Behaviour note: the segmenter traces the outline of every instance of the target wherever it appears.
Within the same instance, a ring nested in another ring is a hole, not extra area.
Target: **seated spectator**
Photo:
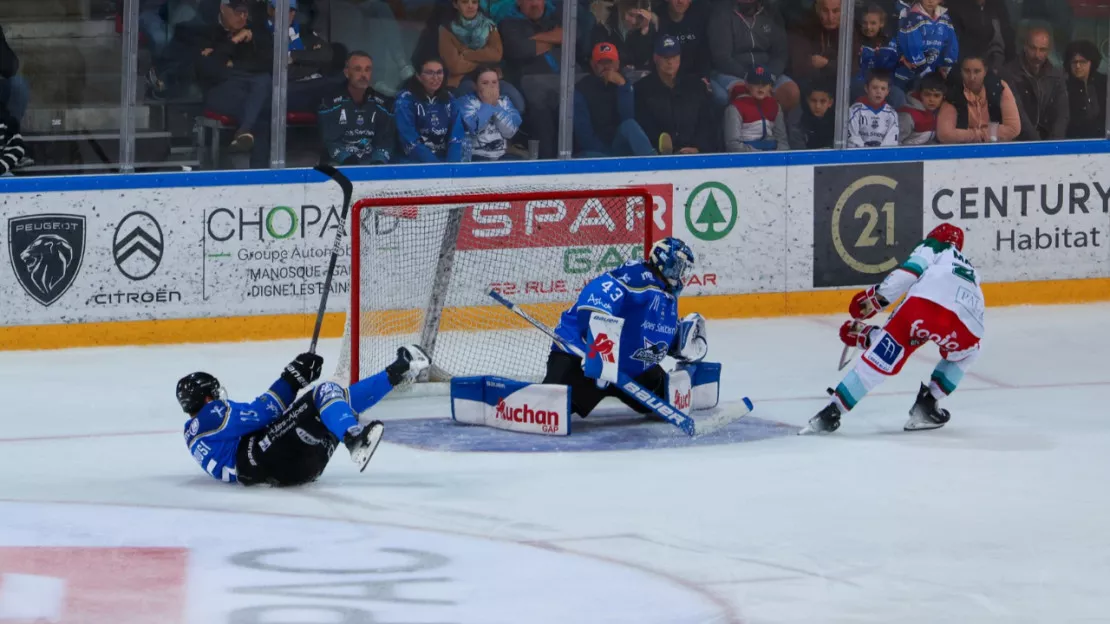
[[[954,29],[959,47],[963,54],[979,56],[985,59],[988,68],[999,71],[1004,64],[1014,59],[1016,55],[1016,36],[1011,23],[1006,0],[947,0],[945,4]]]
[[[900,21],[896,44],[900,57],[900,63],[895,73],[895,85],[906,93],[916,88],[917,80],[930,73],[938,72],[945,78],[959,59],[959,47],[951,21],[945,8],[939,6],[941,0],[918,0]]]
[[[777,101],[772,97],[773,81],[772,74],[768,68],[758,65],[748,73],[743,83],[734,86],[732,104],[724,110],[724,130],[725,148],[729,152],[773,151],[789,149],[783,111]]]
[[[670,36],[681,46],[682,58],[679,72],[708,80],[711,70],[707,36],[710,5],[706,0],[666,0],[666,10],[659,15],[659,37]]]
[[[693,73],[684,73],[680,70],[684,61],[683,47],[675,37],[663,36],[656,42],[653,59],[656,70],[636,83],[634,93],[636,120],[653,146],[658,146],[659,153],[666,154],[676,153],[683,154],[711,153],[718,151],[720,110],[714,104],[708,84]]]
[[[1016,101],[1008,85],[992,70],[987,69],[984,59],[974,56],[965,56],[961,61],[959,75],[950,80],[945,102],[941,106],[937,119],[937,136],[940,143],[955,144],[998,142],[1011,141],[1021,133],[1021,121]]]
[[[501,95],[498,71],[493,66],[478,69],[476,76],[476,91],[460,98],[459,103],[460,114],[465,134],[464,154],[469,154],[470,161],[492,161],[506,158],[508,142],[517,132],[521,123],[521,116],[508,97]]]
[[[439,59],[430,59],[420,65],[416,76],[409,80],[407,87],[398,94],[394,108],[396,126],[404,156],[401,162],[420,163],[449,162],[461,162],[463,153],[463,128],[456,103],[446,87],[444,65]]]
[[[481,0],[481,7],[483,12],[490,17],[497,25],[506,19],[522,17],[516,0]],[[557,7],[554,0],[545,0],[544,5],[544,11],[554,13]]]
[[[6,107],[12,117],[18,121],[22,120],[27,108],[29,99],[29,87],[27,81],[17,73],[20,66],[18,57],[9,46],[4,35],[2,27],[0,27],[0,104]]]
[[[936,121],[939,110],[943,102],[946,89],[945,81],[938,74],[932,73],[921,79],[918,90],[907,97],[906,104],[898,109],[899,131],[899,145],[923,145],[936,143]]]
[[[271,36],[265,25],[265,14],[249,16],[250,4],[247,0],[223,0],[218,24],[209,29],[203,42],[197,67],[198,78],[205,91],[205,107],[219,114],[233,117],[239,124],[230,147],[234,151],[251,153],[250,167],[266,169],[269,165],[269,141],[270,121],[268,112],[272,93],[273,44]]]
[[[600,18],[591,33],[591,44],[595,47],[602,42],[615,46],[626,71],[640,71],[646,74],[652,60],[653,43],[657,36],[659,18],[649,8],[650,4],[645,0],[617,0],[614,11],[610,5],[604,20]]]
[[[1096,46],[1091,41],[1082,40],[1069,43],[1065,51],[1064,60],[1068,75],[1067,82],[1068,100],[1070,109],[1066,137],[1071,139],[1090,138],[1106,138],[1105,118],[1106,110],[1107,76],[1096,72],[1102,59]]]
[[[524,126],[530,136],[539,142],[539,156],[544,159],[555,158],[558,146],[557,136],[560,95],[560,48],[563,35],[558,12],[545,8],[544,0],[517,0],[520,16],[507,18],[499,25],[503,43],[507,78],[521,87],[526,104]]]
[[[26,153],[23,140],[19,130],[19,122],[8,111],[4,105],[0,102],[0,176],[10,176],[12,171],[24,165]]]
[[[836,123],[833,106],[835,101],[833,83],[829,81],[819,81],[810,88],[806,98],[806,104],[803,108],[801,123],[800,144],[792,147],[796,149],[825,149],[833,147]]]
[[[1013,92],[1021,118],[1021,133],[1017,140],[1060,140],[1066,137],[1069,113],[1068,91],[1064,74],[1047,59],[1052,46],[1051,36],[1047,30],[1042,28],[1033,28],[1027,33],[1022,55],[1004,66],[999,74]]]
[[[347,80],[339,76],[330,75],[334,57],[334,49],[321,36],[310,28],[303,27],[296,21],[297,0],[289,0],[289,40],[288,45],[289,55],[288,72],[287,111],[315,111],[320,105],[323,98],[335,90],[337,86],[346,84]],[[267,27],[272,35],[274,28],[273,18],[276,0],[269,0]]]
[[[591,74],[580,80],[575,87],[574,122],[575,156],[581,158],[616,156],[640,156],[656,154],[645,132],[635,120],[633,85],[622,75],[620,58],[616,46],[605,41],[595,45],[591,57]]]
[[[325,99],[318,112],[318,123],[325,154],[325,162],[334,165],[369,165],[390,163],[395,137],[394,123],[387,100],[372,88],[373,61],[367,53],[359,51],[349,53],[344,71],[346,83]]]
[[[870,72],[865,89],[865,95],[850,107],[847,125],[846,147],[872,147],[897,146],[899,135],[899,119],[895,110],[886,100],[889,93],[891,78],[889,74],[880,70]]]
[[[193,21],[197,16],[197,9],[194,3],[187,0],[139,0],[139,10],[138,23],[139,29],[149,47],[152,57],[159,57],[168,46],[175,28],[179,24]]]
[[[812,10],[798,27],[789,34],[790,48],[790,64],[787,72],[803,89],[816,80],[836,79],[841,8],[841,0],[815,0]]]
[[[449,23],[440,27],[438,45],[439,53],[447,68],[447,85],[459,96],[474,92],[475,84],[472,76],[479,67],[488,67],[497,72],[499,79],[503,76],[501,65],[503,51],[501,37],[492,19],[482,13],[479,8],[479,0],[454,0],[455,16]],[[516,110],[523,112],[525,105],[523,95],[509,83],[499,80],[500,88],[511,100]]]
[[[392,97],[397,94],[409,78],[415,75],[416,71],[412,64],[412,43],[405,44],[407,31],[394,13],[391,3],[378,0],[357,1],[343,1],[315,2],[318,11],[322,4],[330,14],[324,22],[330,26],[328,34],[332,42],[341,42],[349,49],[359,49],[368,52],[374,60],[374,88],[377,93]],[[428,55],[434,57],[438,23],[432,29],[431,39],[433,43]]]
[[[873,71],[878,70],[893,74],[899,65],[899,56],[894,39],[888,35],[886,30],[887,14],[878,4],[871,4],[865,9],[860,22],[859,71],[853,80],[853,97],[860,97],[864,92],[867,76]],[[897,109],[902,106],[906,99],[905,92],[895,85],[891,85],[891,92],[888,98],[890,105]]]
[[[765,67],[772,75],[775,82],[773,94],[785,112],[791,111],[798,105],[800,94],[798,85],[784,74],[787,62],[787,37],[780,20],[773,10],[764,6],[761,0],[723,0],[716,3],[711,12],[708,37],[713,75],[712,80],[715,98],[721,103],[728,102],[730,89],[757,66]]]

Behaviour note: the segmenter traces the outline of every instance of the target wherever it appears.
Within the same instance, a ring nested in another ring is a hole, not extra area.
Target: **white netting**
[[[358,233],[352,232],[352,298],[337,378],[349,380],[370,375],[392,361],[399,344],[418,343],[431,353],[435,365],[429,381],[445,381],[452,376],[490,374],[535,381],[542,378],[551,341],[488,297],[488,291],[494,288],[551,327],[589,279],[632,258],[642,257],[644,243],[650,236],[650,196],[640,189],[537,191],[534,187],[527,191],[499,189],[496,196],[475,193],[414,198],[415,205],[398,205],[409,198],[362,199],[353,206],[351,222],[360,224]]]

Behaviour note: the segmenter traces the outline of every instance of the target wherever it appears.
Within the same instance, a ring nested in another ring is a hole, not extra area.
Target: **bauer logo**
[[[135,211],[124,217],[117,226],[113,238],[113,256],[116,266],[123,275],[134,281],[142,281],[151,276],[160,265],[164,250],[164,239],[162,230],[156,219],[145,211]]]
[[[27,294],[44,306],[50,306],[62,296],[72,285],[81,268],[85,247],[85,217],[80,215],[49,214],[11,218],[8,220],[9,250],[11,265],[17,279]]]
[[[923,166],[920,162],[814,167],[814,224],[813,281],[815,287],[852,286],[874,283],[898,264],[923,237]]]

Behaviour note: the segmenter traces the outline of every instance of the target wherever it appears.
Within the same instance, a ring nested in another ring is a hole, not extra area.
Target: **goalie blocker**
[[[563,436],[571,434],[571,413],[578,410],[572,407],[571,395],[581,390],[558,383],[529,383],[493,376],[454,377],[451,381],[452,419],[460,423],[487,426],[525,433]],[[716,407],[719,400],[719,383],[721,367],[718,363],[699,362],[695,363],[681,363],[676,370],[666,373],[656,366],[658,385],[650,388],[681,410],[702,410]],[[599,388],[595,381],[581,376],[598,395],[591,408],[606,396],[616,396],[638,412],[647,412],[643,407],[612,386]],[[554,351],[551,356],[569,358],[568,369],[582,375],[579,358]]]

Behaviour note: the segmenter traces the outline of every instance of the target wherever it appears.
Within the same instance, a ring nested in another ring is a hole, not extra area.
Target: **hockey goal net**
[[[491,288],[519,304],[535,317],[552,327],[590,279],[631,259],[641,258],[653,240],[650,193],[642,188],[571,190],[535,190],[521,191],[364,198],[353,204],[351,220],[351,296],[337,377],[355,382],[394,361],[397,346],[416,342],[431,354],[434,366],[422,381],[443,382],[454,376],[490,374],[538,382],[543,376],[551,340],[488,297]]]

